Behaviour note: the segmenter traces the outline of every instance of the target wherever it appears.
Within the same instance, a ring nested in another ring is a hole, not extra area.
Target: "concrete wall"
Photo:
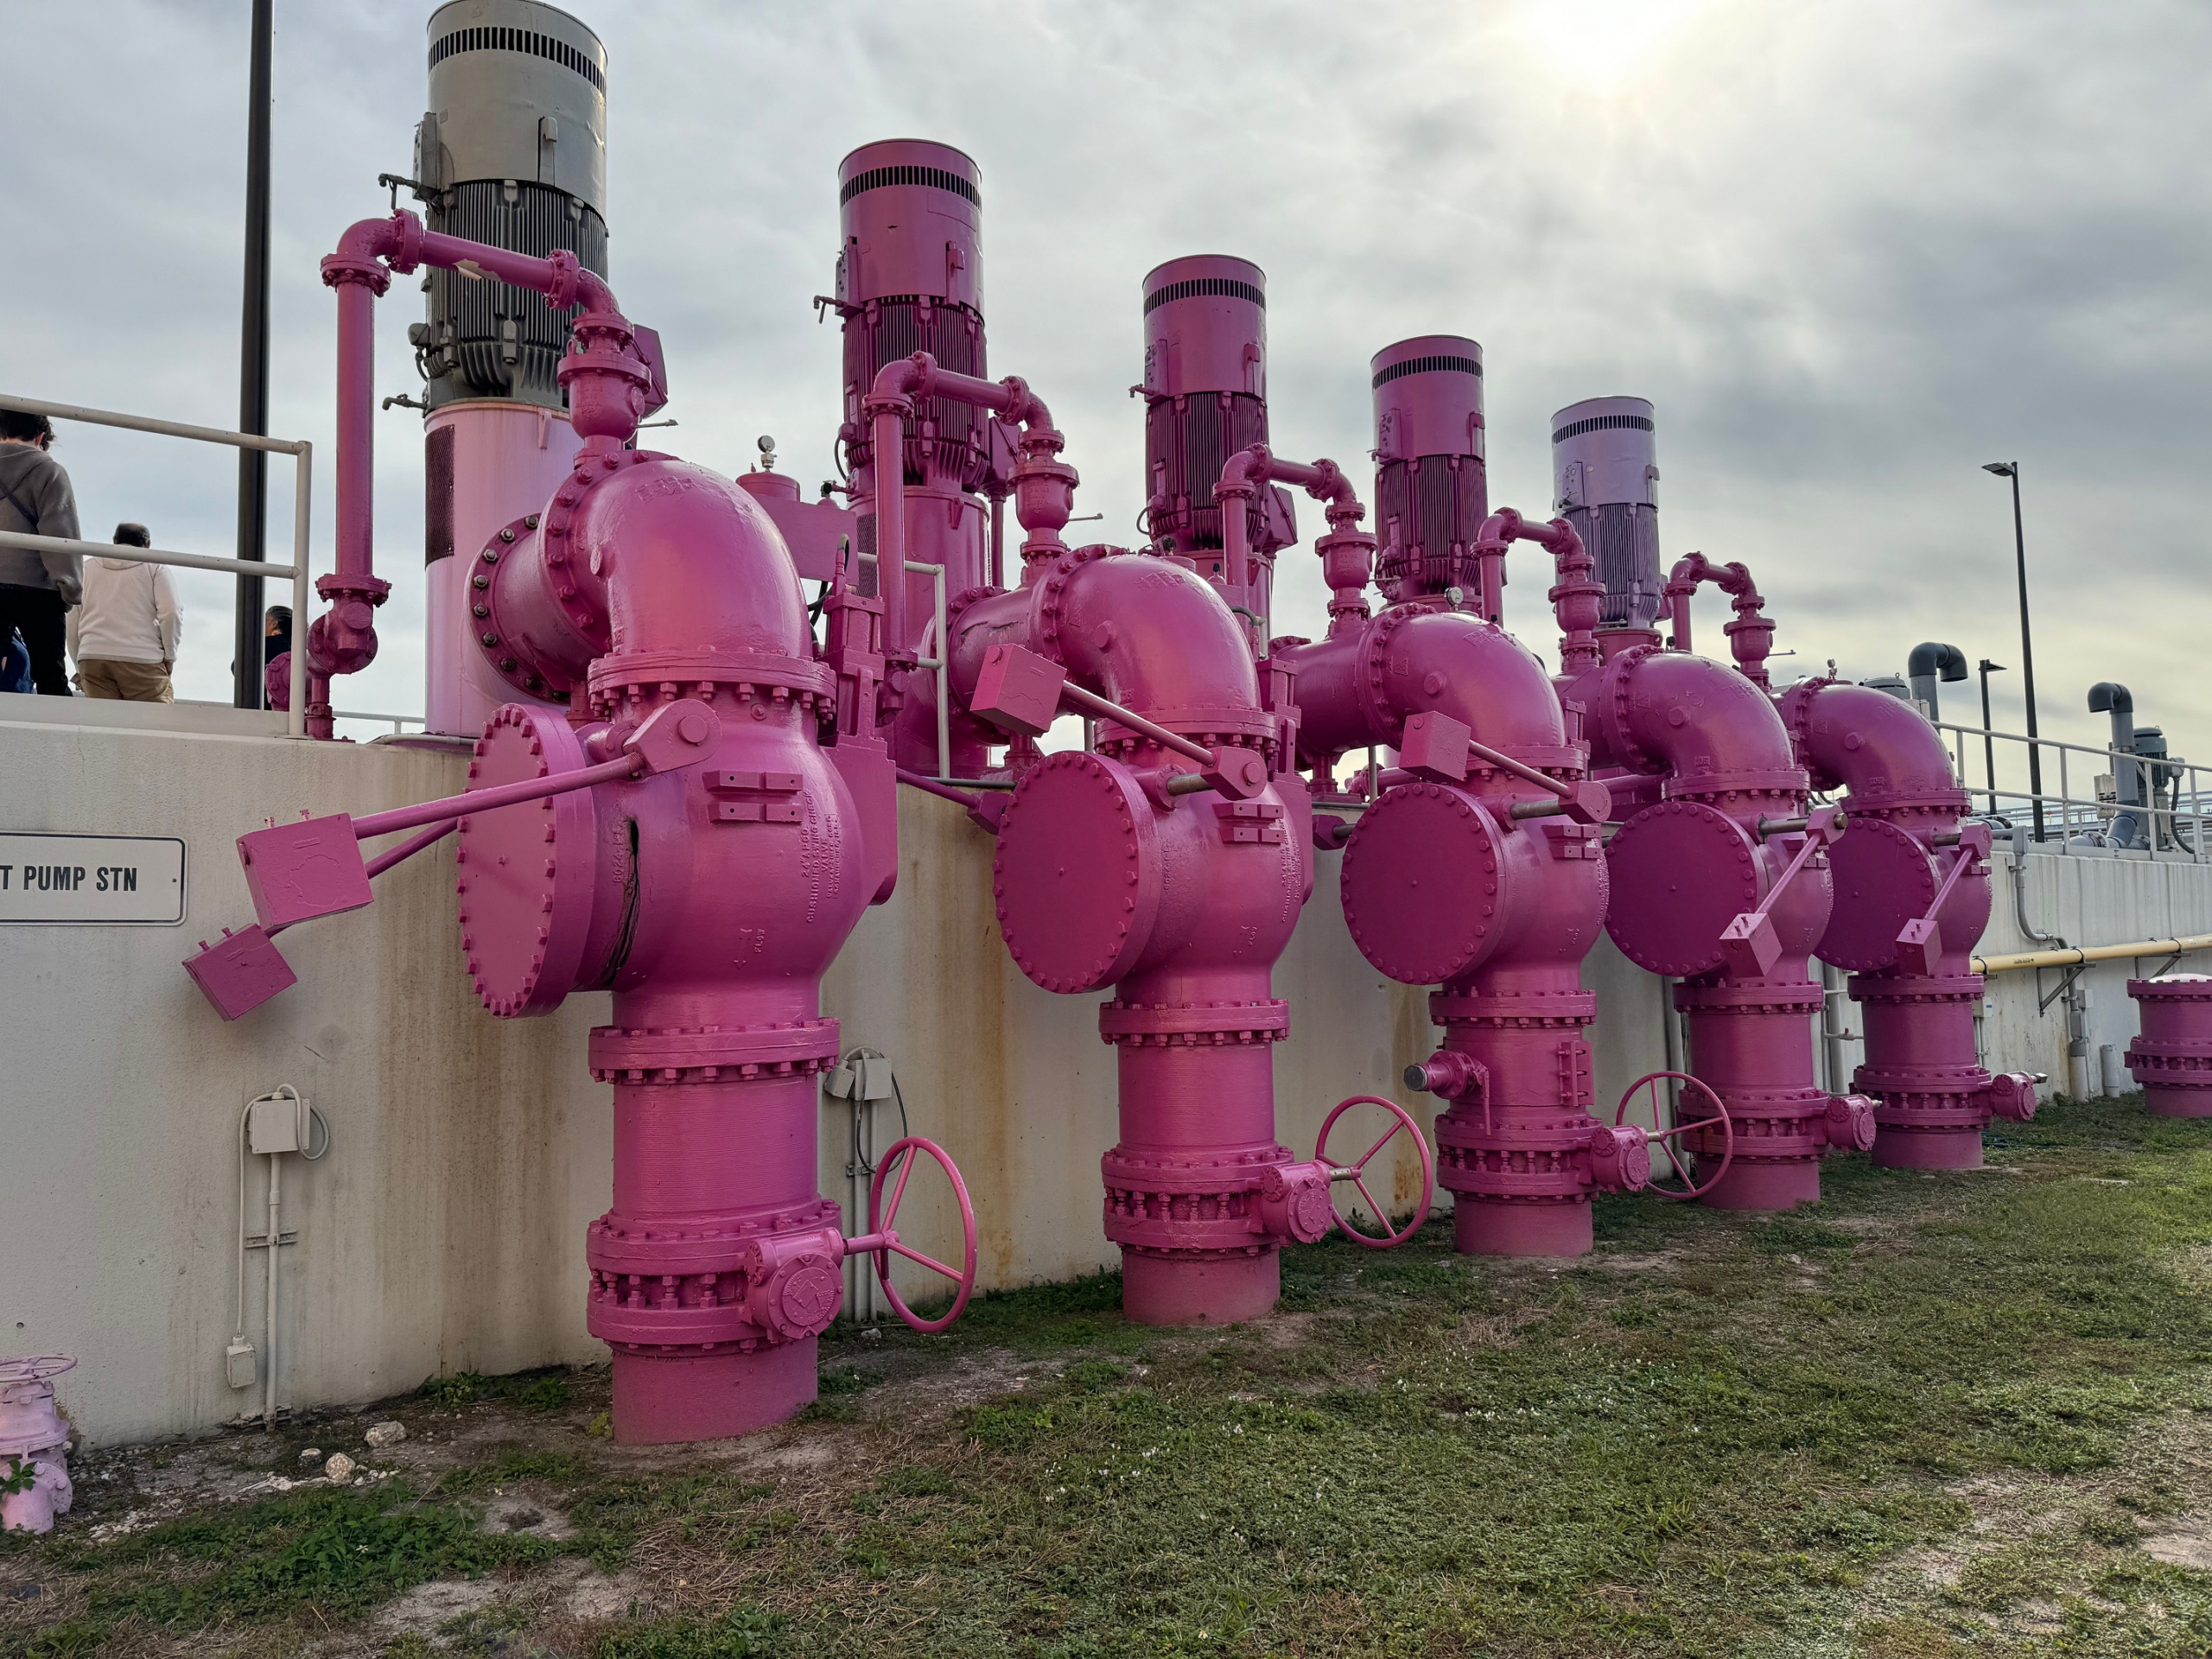
[[[264,814],[286,810],[369,811],[460,790],[460,755],[384,745],[299,745],[238,722],[216,734],[178,732],[175,712],[0,701],[0,830],[182,836],[189,846],[184,926],[0,927],[0,1139],[7,1179],[0,1211],[0,1352],[69,1351],[80,1358],[63,1399],[90,1437],[106,1441],[193,1432],[259,1408],[224,1382],[221,1354],[235,1327],[238,1116],[245,1100],[292,1082],[328,1116],[335,1142],[321,1162],[289,1159],[280,1352],[286,1404],[368,1400],[448,1370],[498,1371],[603,1357],[583,1329],[583,1230],[609,1196],[610,1093],[585,1071],[586,1033],[609,1017],[604,995],[580,995],[549,1019],[501,1023],[476,1006],[455,949],[449,849],[429,853],[380,880],[375,905],[283,937],[301,983],[232,1026],[218,1020],[177,965],[197,940],[251,918],[232,842]],[[1001,946],[989,899],[990,842],[949,803],[902,791],[900,881],[893,902],[869,913],[825,984],[823,1010],[842,1019],[845,1046],[881,1050],[896,1067],[912,1129],[943,1141],[968,1174],[981,1226],[980,1281],[987,1287],[1065,1277],[1114,1262],[1100,1230],[1099,1157],[1116,1139],[1115,1054],[1096,1036],[1097,996],[1054,997],[1022,977]],[[1433,1046],[1424,989],[1387,982],[1353,950],[1336,899],[1338,858],[1321,855],[1315,892],[1274,982],[1292,1006],[1290,1037],[1275,1049],[1279,1135],[1302,1156],[1330,1107],[1353,1093],[1397,1097],[1427,1126],[1434,1102],[1402,1091],[1399,1071]],[[2089,944],[2212,928],[2212,871],[2134,857],[2030,858],[2031,912],[2042,928]],[[1666,1065],[1665,988],[1601,942],[1585,968],[1602,1009],[1592,1032],[1600,1111],[1636,1077]],[[2032,973],[1993,980],[1984,1033],[1989,1065],[2065,1075],[2063,1014],[2037,1014]],[[2122,963],[2092,971],[2090,1042],[2123,1047],[2136,1027]],[[955,1249],[950,1198],[925,1174],[902,1221],[933,1254]],[[821,1122],[821,1191],[845,1201],[849,1107],[825,1100]],[[249,1253],[245,1326],[259,1343],[265,1251]],[[2005,863],[1988,949],[2018,950]],[[1395,1204],[1412,1202],[1417,1165],[1404,1146],[1389,1177]],[[876,1146],[899,1132],[895,1107],[877,1109]]]

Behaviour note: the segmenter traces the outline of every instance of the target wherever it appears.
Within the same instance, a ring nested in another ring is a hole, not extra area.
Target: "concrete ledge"
[[[223,703],[181,701],[165,704],[73,696],[67,699],[34,695],[0,695],[0,723],[65,726],[232,736],[285,737],[286,715],[283,712],[242,709]]]

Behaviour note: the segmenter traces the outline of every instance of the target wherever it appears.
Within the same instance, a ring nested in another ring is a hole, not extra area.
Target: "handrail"
[[[264,562],[236,560],[10,533],[0,536],[0,545],[55,548],[77,554],[217,571],[257,581],[268,576],[289,576],[293,585],[292,608],[296,626],[303,626],[311,608],[309,542],[313,445],[308,440],[288,440],[0,393],[0,409],[268,453],[291,454],[296,462],[293,560],[289,566],[273,566]],[[291,677],[286,726],[287,736],[305,737],[305,675],[296,672]]]
[[[2073,853],[2072,838],[2078,832],[2094,830],[2123,816],[2133,816],[2147,834],[2148,846],[2120,849],[2143,852],[2153,860],[2179,855],[2194,862],[2205,862],[2212,854],[2212,815],[2208,812],[2202,768],[2181,758],[2165,759],[2117,749],[1940,721],[1930,723],[1955,738],[1950,758],[1959,785],[1983,800],[1987,812],[2041,807],[2047,825],[2056,817],[2055,833],[2047,836],[2061,853]],[[1999,787],[1993,774],[1981,785],[1968,785],[1967,740],[1999,741],[2057,752],[2058,789],[2056,792]],[[2117,781],[2133,771],[2140,799],[2133,801],[2072,795],[2069,758],[2086,755]],[[2150,787],[2162,770],[2168,782],[2164,787]]]

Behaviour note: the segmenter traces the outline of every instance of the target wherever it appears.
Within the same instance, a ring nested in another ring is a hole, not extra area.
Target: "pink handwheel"
[[[972,1203],[963,1178],[949,1154],[933,1141],[921,1136],[908,1136],[895,1142],[880,1159],[870,1186],[868,1236],[849,1242],[849,1247],[874,1255],[876,1274],[888,1300],[902,1319],[918,1332],[933,1333],[946,1330],[963,1313],[972,1293],[977,1264],[977,1230]],[[941,1166],[950,1180],[960,1209],[963,1234],[963,1266],[957,1270],[901,1243],[893,1224],[918,1154],[925,1152]],[[954,1282],[957,1288],[953,1303],[943,1316],[931,1321],[917,1317],[894,1286],[890,1276],[890,1255],[894,1253],[919,1264]],[[895,1166],[899,1173],[887,1207],[883,1202],[883,1186]]]
[[[1677,1115],[1674,1109],[1662,1114],[1657,1084],[1665,1080],[1677,1081],[1703,1099],[1694,1109],[1708,1115],[1662,1129],[1644,1130],[1647,1141],[1663,1152],[1679,1186],[1660,1185],[1667,1178],[1656,1172],[1643,1190],[1671,1202],[1696,1198],[1712,1189],[1726,1173],[1733,1156],[1733,1127],[1724,1103],[1710,1087],[1694,1077],[1677,1071],[1660,1071],[1636,1080],[1624,1093],[1616,1111],[1615,1126],[1623,1125],[1630,1103],[1642,1090],[1652,1090],[1654,1121]],[[1682,1154],[1681,1143],[1685,1136],[1718,1129],[1723,1145],[1719,1159],[1708,1177],[1701,1180]]]
[[[1338,1225],[1351,1241],[1370,1249],[1389,1249],[1402,1243],[1417,1231],[1428,1216],[1433,1192],[1434,1162],[1433,1154],[1415,1120],[1397,1103],[1371,1096],[1357,1096],[1341,1102],[1325,1118],[1316,1143],[1315,1161],[1327,1167],[1332,1185],[1343,1180],[1351,1181],[1385,1230],[1379,1237],[1357,1230],[1332,1198],[1332,1208]],[[1363,1179],[1368,1165],[1401,1132],[1409,1135],[1419,1154],[1422,1171],[1421,1199],[1415,1213],[1402,1229],[1390,1230],[1388,1210],[1376,1200]],[[1381,1107],[1396,1119],[1355,1163],[1339,1167],[1330,1161],[1326,1149],[1331,1129],[1348,1109],[1363,1104]]]

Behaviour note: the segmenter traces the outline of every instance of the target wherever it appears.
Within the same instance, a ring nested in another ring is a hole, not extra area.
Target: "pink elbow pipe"
[[[1826,851],[1804,857],[1805,836],[1771,826],[1806,817],[1809,784],[1783,721],[1762,687],[1745,674],[1679,651],[1662,651],[1650,630],[1616,629],[1595,639],[1597,648],[1560,677],[1560,696],[1588,709],[1594,759],[1599,765],[1659,780],[1661,801],[1623,806],[1625,820],[1607,851],[1614,893],[1605,925],[1622,952],[1647,970],[1677,980],[1675,1005],[1689,1016],[1692,1072],[1718,1094],[1733,1125],[1734,1160],[1701,1201],[1717,1207],[1775,1210],[1819,1198],[1818,1160],[1832,1152],[1865,1149],[1874,1138],[1872,1103],[1859,1096],[1830,1096],[1815,1085],[1811,1033],[1826,1000],[1808,963],[1833,915],[1833,882]],[[1738,918],[1755,911],[1766,921],[1758,948],[1725,938]],[[1584,621],[1586,595],[1554,589],[1563,630]],[[1702,1163],[1720,1156],[1719,1137],[1708,1134],[1695,1148]]]
[[[1071,514],[1077,473],[1058,459],[1065,440],[1052,425],[1050,410],[1019,376],[994,382],[943,369],[930,353],[921,351],[884,365],[862,403],[862,416],[870,422],[872,453],[878,458],[899,455],[905,424],[918,400],[934,396],[990,410],[1022,427],[1021,456],[1013,480],[1018,521],[1027,533],[1022,550],[1026,568],[1033,569],[1066,550],[1058,533]],[[912,634],[906,615],[904,468],[879,461],[874,467],[879,590],[884,600],[884,638],[893,650],[905,650]]]
[[[1436,1123],[1440,1183],[1455,1192],[1455,1243],[1469,1254],[1577,1255],[1591,1248],[1592,1194],[1642,1184],[1647,1165],[1642,1136],[1596,1121],[1590,1052],[1583,1033],[1597,1011],[1579,973],[1605,914],[1607,885],[1598,825],[1606,807],[1587,795],[1587,752],[1538,659],[1495,624],[1435,599],[1396,606],[1370,620],[1363,594],[1369,571],[1343,556],[1326,577],[1338,596],[1329,639],[1277,653],[1296,672],[1303,756],[1325,776],[1341,753],[1370,746],[1398,747],[1408,761],[1358,820],[1345,845],[1341,899],[1355,944],[1376,969],[1404,983],[1436,985],[1430,1016],[1446,1033],[1436,1053],[1407,1071],[1407,1082],[1448,1103]],[[1563,527],[1531,527],[1571,577],[1580,543]],[[1564,790],[1580,811],[1516,819],[1516,808],[1554,807]],[[1490,522],[1497,552],[1524,524],[1516,513]],[[1512,766],[1470,752],[1471,737]]]
[[[1969,798],[1957,782],[1940,735],[1913,707],[1870,688],[1821,679],[1795,685],[1779,698],[1781,712],[1816,787],[1844,789],[1853,828],[1831,853],[1838,893],[1834,914],[1815,950],[1822,960],[1850,971],[1847,991],[1863,1007],[1866,1053],[1853,1086],[1876,1099],[1873,1161],[1894,1168],[1972,1168],[1982,1166],[1982,1133],[1994,1116],[2019,1121],[2034,1114],[2037,1079],[2024,1074],[1992,1075],[1980,1065],[1974,1017],[1985,987],[1971,960],[1993,909],[1986,830],[1961,826]]]
[[[994,868],[999,920],[1009,952],[1031,980],[1061,995],[1116,988],[1100,1014],[1101,1036],[1117,1051],[1121,1139],[1103,1159],[1106,1236],[1122,1249],[1125,1313],[1140,1323],[1230,1323],[1264,1315],[1278,1297],[1281,1244],[1322,1236],[1330,1224],[1327,1171],[1298,1160],[1275,1137],[1271,1051],[1288,1028],[1288,1005],[1272,995],[1271,974],[1311,886],[1310,807],[1288,766],[1287,711],[1266,707],[1243,627],[1211,584],[1171,560],[1085,548],[1033,563],[1024,588],[975,602],[957,620],[951,670],[956,697],[969,707],[991,652],[1017,645],[1061,664],[1071,682],[1208,749],[1254,749],[1265,760],[1269,783],[1243,799],[1165,788],[1191,766],[1146,734],[1102,717],[1094,751],[1053,753],[1026,775],[1001,817]]]

